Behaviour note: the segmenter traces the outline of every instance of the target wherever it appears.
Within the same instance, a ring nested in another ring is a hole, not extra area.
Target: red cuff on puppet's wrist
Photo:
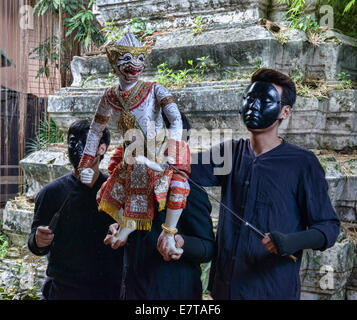
[[[79,164],[78,167],[78,169],[87,168],[91,168],[93,164],[95,157],[87,154],[83,154]]]
[[[188,175],[190,174],[191,155],[190,152],[187,142],[180,140],[182,141],[177,141],[173,139],[170,139],[168,145],[167,155],[175,160],[174,161],[174,166],[178,169],[184,172]]]

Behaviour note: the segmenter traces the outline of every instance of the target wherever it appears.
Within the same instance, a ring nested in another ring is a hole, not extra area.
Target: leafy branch
[[[64,141],[63,136],[63,132],[58,128],[56,124],[51,117],[49,121],[46,116],[44,120],[40,120],[39,128],[34,139],[28,139],[26,146],[29,154],[42,149],[46,148],[48,144],[53,143],[60,143]]]
[[[64,21],[66,21],[65,25],[68,29],[66,36],[67,37],[75,32],[74,40],[80,42],[84,41],[84,45],[87,49],[91,40],[93,41],[96,46],[100,46],[105,42],[105,38],[103,36],[100,32],[100,30],[95,23],[95,17],[91,9],[94,1],[91,0],[87,8],[84,5],[80,5],[81,10],[79,10],[77,14],[68,18],[64,18]]]
[[[350,0],[347,4],[344,10],[344,14],[345,13],[349,12],[354,5],[355,5],[356,1],[357,0]]]
[[[67,49],[63,41],[61,41],[61,48],[62,49],[58,50],[58,36],[54,36],[48,38],[41,42],[39,46],[30,51],[29,55],[31,59],[38,60],[42,61],[42,65],[37,72],[36,78],[40,77],[43,73],[48,79],[50,76],[50,66],[54,66],[58,69],[60,64],[58,63],[60,56],[58,52],[60,52],[61,56],[61,60],[63,61],[63,52]],[[67,69],[68,69],[68,66],[62,62],[61,67]]]
[[[73,35],[72,44],[69,40],[59,39],[54,35],[46,39],[30,52],[30,55],[38,54],[31,58],[40,60],[42,65],[38,72],[36,78],[44,73],[48,79],[50,76],[49,66],[53,65],[58,69],[69,70],[69,65],[63,64],[59,65],[58,60],[64,61],[65,53],[72,49],[73,42],[79,45],[82,44],[85,48],[89,47],[91,41],[97,46],[103,45],[105,39],[97,25],[92,9],[95,0],[38,0],[34,7],[34,11],[39,16],[49,13],[54,16],[58,16],[61,8],[63,19],[65,32],[65,37]],[[58,46],[60,41],[60,48]]]

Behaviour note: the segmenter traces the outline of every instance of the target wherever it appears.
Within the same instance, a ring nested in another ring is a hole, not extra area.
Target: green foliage
[[[116,75],[110,72],[108,75],[108,77],[105,82],[105,86],[108,87],[114,86],[117,80],[117,77],[115,76]]]
[[[287,15],[294,17],[300,16],[303,12],[303,11],[305,4],[305,0],[279,0],[279,3],[282,4],[286,3],[291,8],[287,11]]]
[[[348,89],[352,88],[352,82],[349,78],[351,77],[350,74],[349,74],[345,72],[342,72],[338,74],[337,80],[342,82],[342,88],[340,89]]]
[[[327,171],[327,158],[321,157],[320,156],[319,160],[322,167],[325,172]]]
[[[102,45],[105,41],[105,39],[101,33],[99,29],[95,23],[96,19],[92,11],[92,5],[94,1],[92,0],[89,3],[88,8],[83,5],[79,5],[80,9],[76,14],[69,18],[64,18],[65,26],[69,28],[66,34],[66,38],[74,32],[75,32],[74,40],[78,42],[83,42],[85,47],[88,48],[91,39],[95,45],[98,46]]]
[[[188,82],[187,74],[187,70],[180,70],[176,73],[174,73],[172,69],[168,68],[166,62],[165,62],[157,66],[158,77],[156,80],[161,84],[168,87],[174,86],[183,87],[186,82]]]
[[[46,39],[37,47],[32,50],[29,54],[30,58],[36,60],[40,60],[41,66],[37,72],[36,78],[40,77],[43,73],[48,79],[50,76],[50,66],[55,66],[58,70],[59,66],[59,59],[60,57],[58,53],[60,51],[62,60],[63,62],[63,52],[67,49],[62,41],[61,44],[61,49],[62,50],[58,50],[58,36],[54,36]],[[61,67],[67,69],[68,69],[68,66],[62,62]]]
[[[334,29],[335,29],[346,35],[357,38],[357,6],[355,0],[349,1],[351,0],[318,0],[318,9],[323,5],[329,5],[333,7]],[[324,14],[320,14],[317,9],[317,18],[319,19]]]
[[[40,297],[38,295],[38,288],[35,286],[30,289],[24,289],[20,287],[20,281],[22,274],[21,275],[22,269],[22,260],[18,259],[15,265],[11,267],[10,271],[14,279],[10,286],[0,286],[0,300],[40,300]]]
[[[204,56],[202,57],[196,58],[197,62],[195,65],[192,60],[188,60],[187,62],[191,67],[189,70],[190,73],[192,78],[195,79],[200,80],[198,79],[204,80],[204,75],[211,71],[213,71],[217,72],[218,69],[220,65],[219,63],[212,63],[209,58],[211,58],[208,56]]]
[[[286,3],[290,7],[286,14],[288,18],[287,19],[290,23],[290,31],[293,29],[298,29],[308,33],[314,32],[318,32],[320,27],[317,21],[313,17],[309,15],[305,15],[304,12],[305,0],[279,0],[280,4]]]
[[[2,231],[2,221],[0,221],[0,259],[4,258],[5,257],[7,253],[8,245],[9,245],[5,237],[5,236]]]
[[[48,11],[52,14],[58,14],[59,12],[59,0],[37,0],[33,12],[36,13],[37,11],[38,16],[42,16]],[[62,10],[66,10],[67,5],[75,6],[76,1],[72,0],[74,1],[61,1],[61,8]]]
[[[197,35],[202,33],[207,27],[208,26],[204,25],[200,17],[198,16],[196,16],[194,22],[194,28],[190,31],[195,35]]]
[[[88,87],[88,82],[92,80],[93,78],[93,76],[88,76],[86,79],[82,80],[81,87],[85,88]]]
[[[344,14],[345,13],[349,12],[354,5],[355,5],[356,1],[357,0],[350,0],[347,4],[344,10]]]
[[[68,30],[65,35],[66,38],[74,32],[74,42],[83,43],[84,47],[88,48],[91,40],[98,47],[104,43],[105,39],[97,26],[95,18],[92,11],[92,7],[95,0],[85,1],[87,0],[61,0],[61,9],[64,16],[64,26],[68,28]],[[58,63],[61,53],[61,60],[64,61],[64,52],[67,50],[73,48],[71,42],[61,39],[60,47],[58,37],[54,35],[54,36],[48,38],[41,43],[29,53],[29,56],[36,54],[37,56],[30,58],[40,60],[41,65],[36,77],[37,78],[43,74],[45,74],[48,79],[50,76],[50,72],[49,65],[54,65],[58,70],[60,66]],[[38,0],[34,7],[34,11],[38,16],[42,16],[48,12],[53,15],[59,15],[59,0]],[[61,69],[69,70],[69,66],[63,63],[61,65]]]
[[[302,16],[290,18],[291,22],[290,28],[293,29],[298,29],[303,31],[307,33],[314,32],[318,32],[320,27],[316,20],[311,16],[309,15],[302,15]]]
[[[48,12],[53,15],[58,15],[59,13],[59,0],[37,0],[35,5],[34,8],[34,13],[38,12],[37,13],[38,16],[42,16],[46,13]],[[93,7],[92,6],[95,1],[96,0],[90,0],[89,3],[88,2],[87,0],[61,0],[61,9],[64,14],[67,14],[71,16],[74,16],[79,6],[84,5],[88,5],[88,8]]]
[[[207,287],[208,287],[209,278],[209,274],[211,266],[211,262],[205,264],[201,264],[201,271],[202,271],[201,275],[202,289],[202,293],[204,294],[208,293]]]
[[[154,29],[146,24],[147,23],[140,18],[132,18],[130,22],[129,21],[130,30],[134,33],[136,37],[140,39],[140,40],[149,35],[152,35],[154,31]]]
[[[9,246],[8,243],[5,238],[1,233],[0,236],[0,259],[4,258],[6,256],[8,247]]]
[[[108,87],[114,86],[117,82],[117,78],[116,75],[110,72],[107,77],[105,81],[105,86]],[[88,82],[96,78],[92,77],[94,76],[89,76],[83,80],[82,81],[81,86],[82,88],[86,88],[89,87],[88,84]]]
[[[35,139],[28,139],[26,146],[28,150],[28,154],[46,148],[48,144],[53,143],[60,143],[64,142],[63,135],[63,131],[59,130],[56,124],[51,117],[49,122],[47,117],[44,116],[45,120],[40,120],[40,124]]]
[[[140,18],[133,18],[125,25],[129,26],[130,31],[135,34],[136,37],[141,40],[147,36],[151,35],[153,34],[155,30],[150,26],[148,26],[146,22]],[[123,34],[124,30],[120,30],[114,23],[114,19],[111,20],[113,21],[107,22],[105,23],[105,27],[100,30],[100,31],[104,33],[105,42],[106,44],[119,40]]]
[[[345,34],[353,37],[357,37],[357,9],[356,0],[318,0],[316,14],[317,20],[318,22],[323,15],[325,14],[318,12],[322,5],[328,5],[332,6],[334,10],[333,14],[334,22],[334,28],[340,31]],[[303,11],[305,3],[305,0],[279,0],[279,3],[284,3],[289,4],[290,8],[287,12],[288,20],[292,21],[292,28],[297,26],[301,27],[301,23],[306,24],[305,28],[308,33],[309,30],[316,31],[317,26],[317,22],[314,22],[310,19],[301,22],[300,18],[304,16]]]
[[[186,83],[191,82],[203,81],[205,75],[211,70],[215,70],[219,67],[219,63],[211,63],[209,60],[209,56],[204,57],[196,58],[196,63],[192,60],[187,60],[188,68],[183,70],[179,70],[175,73],[172,69],[168,68],[166,61],[157,67],[158,77],[156,80],[161,84],[170,87],[183,87]]]
[[[113,18],[110,22],[106,22],[105,25],[106,26],[99,31],[104,32],[105,43],[107,43],[118,40],[120,39],[123,33],[123,31],[118,29],[118,27],[114,25],[114,20]]]
[[[305,82],[306,78],[304,73],[300,67],[297,67],[296,69],[292,71],[289,75],[291,79],[292,79],[295,84],[300,84]]]

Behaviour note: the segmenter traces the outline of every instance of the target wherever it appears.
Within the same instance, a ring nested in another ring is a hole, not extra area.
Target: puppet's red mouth
[[[124,69],[125,74],[126,74],[131,77],[136,77],[141,73],[143,69],[142,67],[138,68],[131,66],[129,66],[125,68]]]

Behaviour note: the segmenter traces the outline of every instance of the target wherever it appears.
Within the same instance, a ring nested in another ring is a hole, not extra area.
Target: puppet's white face
[[[117,73],[118,77],[128,83],[132,83],[137,82],[139,78],[144,69],[144,66],[145,58],[144,54],[140,54],[136,56],[129,52],[128,52],[123,55],[119,55],[116,65],[117,69]]]

